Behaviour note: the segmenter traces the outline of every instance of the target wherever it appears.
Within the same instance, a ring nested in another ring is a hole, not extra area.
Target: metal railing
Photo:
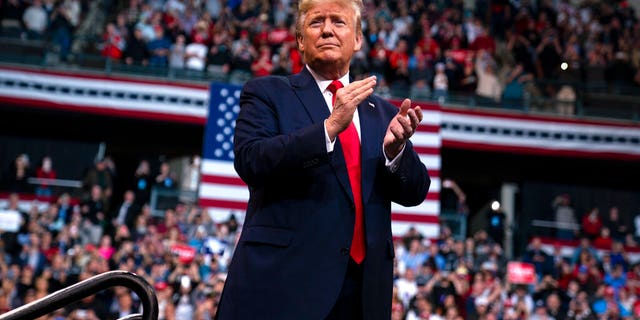
[[[141,277],[133,273],[120,270],[116,270],[100,274],[48,295],[40,299],[0,315],[0,320],[20,320],[35,319],[48,314],[82,299],[114,286],[124,286],[133,290],[141,300],[143,309],[143,313],[130,315],[119,320],[157,320],[159,313],[158,301],[152,286]]]

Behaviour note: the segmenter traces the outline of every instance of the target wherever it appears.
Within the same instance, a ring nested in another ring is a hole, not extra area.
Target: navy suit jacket
[[[290,77],[266,77],[254,79],[245,84],[240,99],[241,108],[236,124],[234,141],[235,169],[249,187],[250,197],[241,235],[233,256],[218,311],[218,319],[324,319],[335,303],[345,277],[354,225],[354,204],[344,157],[338,140],[332,153],[327,153],[324,126],[324,120],[331,115],[322,94],[307,68]],[[425,199],[430,183],[427,171],[408,141],[397,170],[392,174],[386,166],[382,148],[384,136],[389,123],[399,110],[378,96],[371,96],[358,106],[361,132],[362,186],[366,231],[367,253],[364,261],[363,302],[365,319],[390,319],[391,310],[394,249],[392,241],[390,210],[392,201],[407,206],[416,206]]]

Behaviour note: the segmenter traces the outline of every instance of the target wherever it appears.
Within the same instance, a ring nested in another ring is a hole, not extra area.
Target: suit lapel
[[[306,67],[301,72],[290,77],[290,81],[295,93],[310,117],[313,123],[321,123],[329,117],[330,113],[329,109],[325,102],[324,97],[320,91],[313,77]],[[346,163],[339,139],[335,145],[333,153],[330,162],[334,172],[342,187],[353,202],[353,195],[350,186],[348,174],[346,167]]]
[[[372,191],[378,159],[381,151],[382,143],[380,132],[380,124],[377,118],[377,109],[370,98],[364,101],[359,105],[358,110],[360,122],[361,146],[361,157],[362,161],[361,174],[362,192],[363,200],[368,199]]]
[[[325,102],[324,98],[310,72],[305,67],[303,70],[299,73],[290,77],[290,81],[295,93],[314,123],[322,122],[331,114]]]

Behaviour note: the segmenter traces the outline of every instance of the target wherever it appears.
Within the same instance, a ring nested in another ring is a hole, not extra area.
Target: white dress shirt
[[[333,106],[333,95],[328,88],[333,79],[325,79],[316,73],[307,65],[307,69],[309,70],[316,82],[319,88],[322,93],[330,112],[332,112]],[[399,160],[402,156],[404,151],[404,145],[399,154],[393,159],[389,159],[383,151],[385,158],[385,165],[391,172],[395,172],[399,164]],[[325,125],[324,129],[325,131],[325,136],[327,151],[328,153],[333,152],[336,140],[335,138],[332,142],[329,136]],[[361,139],[360,123],[358,110],[356,108],[353,118],[353,122],[359,137]],[[343,85],[345,87],[350,84],[349,71],[344,76],[338,79]]]

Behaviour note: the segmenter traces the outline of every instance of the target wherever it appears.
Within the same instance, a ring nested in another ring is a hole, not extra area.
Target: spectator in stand
[[[594,239],[593,244],[595,248],[609,250],[611,247],[613,243],[613,239],[611,236],[611,232],[609,228],[605,226],[603,226],[599,231],[599,235]]]
[[[569,299],[564,292],[553,292],[546,297],[545,301],[545,305],[548,311],[550,316],[554,319],[559,320],[563,320],[567,319],[567,313],[568,309]],[[562,297],[566,300],[564,302]]]
[[[609,272],[605,272],[603,282],[608,286],[614,289],[615,295],[618,296],[621,289],[627,285],[627,276],[625,271],[625,267],[621,264],[614,264]]]
[[[176,174],[172,171],[170,166],[168,162],[164,161],[160,165],[159,173],[155,178],[155,185],[159,187],[169,189],[173,189],[178,187],[177,178]]]
[[[501,98],[503,107],[509,109],[516,109],[520,110],[525,108],[525,87],[526,83],[533,80],[533,75],[524,72],[523,64],[517,63],[509,72],[505,81],[505,87]]]
[[[31,171],[30,164],[29,156],[26,154],[19,154],[11,164],[3,176],[4,176],[4,183],[8,192],[27,193],[32,192],[33,188],[28,182],[28,178],[33,177],[33,172]]]
[[[562,47],[560,43],[560,40],[555,30],[550,29],[546,31],[536,49],[536,53],[538,65],[538,77],[542,79],[552,79],[557,78],[562,55]]]
[[[185,47],[185,51],[184,55],[185,59],[185,67],[189,70],[191,70],[193,74],[201,74],[205,70],[206,64],[206,60],[208,48],[203,39],[196,41],[192,41]]]
[[[43,5],[41,0],[34,0],[29,7],[25,10],[23,15],[22,20],[25,26],[27,33],[27,38],[31,40],[44,40],[45,32],[48,26],[48,19],[47,12],[44,10]]]
[[[186,37],[182,34],[178,34],[175,39],[175,42],[171,44],[169,51],[169,68],[174,69],[180,70],[184,69],[185,65]]]
[[[163,281],[156,281],[155,286],[158,298],[158,305],[159,311],[158,320],[175,320],[175,308],[174,304],[172,300],[172,295],[173,291],[171,287],[167,283]]]
[[[580,239],[579,245],[574,249],[573,255],[571,259],[571,264],[574,265],[581,263],[582,257],[585,255],[592,257],[597,258],[598,256],[597,250],[592,246],[592,242],[590,238],[586,235],[582,235]]]
[[[385,81],[385,78],[388,78],[388,67],[389,69],[388,53],[381,41],[378,41],[373,44],[369,54],[371,63],[371,68],[369,71],[371,75],[375,75],[377,79],[381,82]]]
[[[478,78],[475,72],[474,57],[470,55],[465,61],[462,67],[460,76],[457,83],[454,83],[454,88],[462,94],[470,96],[476,92],[478,82]]]
[[[576,93],[572,85],[562,85],[557,93],[555,97],[555,108],[558,114],[561,115],[571,116],[574,115],[575,106],[576,100]]]
[[[397,290],[397,294],[403,304],[405,308],[407,308],[411,299],[418,293],[418,286],[416,280],[416,275],[417,271],[412,268],[407,268],[403,275],[394,281],[394,286]]]
[[[56,171],[52,167],[52,159],[48,156],[44,156],[41,162],[41,166],[37,169],[36,173],[36,177],[42,179],[56,179]],[[53,191],[49,183],[41,183],[36,189],[36,196],[41,197],[50,197],[53,195]]]
[[[604,319],[623,319],[628,318],[631,314],[629,310],[625,310],[620,304],[615,295],[615,288],[608,286],[601,286],[601,289],[599,290],[600,296],[592,303],[592,307],[593,311],[599,318]]]
[[[407,60],[398,60],[397,68],[391,70],[392,74],[391,73],[392,81],[390,87],[395,97],[396,96],[409,96],[411,84],[410,79],[410,73]]]
[[[543,250],[542,246],[542,242],[540,237],[533,237],[529,246],[521,261],[525,262],[530,263],[534,265],[538,279],[542,279],[546,275],[553,274],[553,270],[554,264],[553,260],[548,253]]]
[[[552,207],[554,211],[554,217],[557,224],[556,234],[556,238],[563,240],[570,240],[577,236],[579,227],[575,217],[574,210],[571,206],[569,194],[562,194],[557,196],[552,203]]]
[[[150,54],[149,65],[153,67],[159,67],[164,68],[168,66],[168,63],[171,46],[171,42],[165,35],[164,28],[160,25],[155,25],[153,28],[155,33],[155,37],[147,43],[147,48]]]
[[[126,43],[125,37],[121,34],[120,29],[118,29],[114,23],[108,23],[106,27],[105,32],[103,36],[102,53],[103,56],[117,62],[121,59],[123,55],[123,51],[125,47]]]
[[[231,50],[232,56],[232,67],[229,82],[235,84],[242,84],[251,77],[251,66],[254,60],[257,56],[257,52],[249,39],[249,32],[244,29],[240,31],[240,36],[237,40],[233,41]]]
[[[426,97],[430,96],[430,88],[429,84],[432,82],[433,74],[433,70],[429,64],[423,52],[421,47],[414,45],[413,54],[409,57],[408,64],[410,75],[410,79],[412,87],[412,90],[425,96]]]
[[[507,299],[510,299],[511,305],[516,306],[516,309],[519,308],[527,315],[531,315],[534,309],[535,302],[530,294],[526,285],[516,284],[514,289]],[[518,306],[522,303],[523,305]],[[528,317],[524,318],[527,319]]]
[[[92,295],[65,306],[65,315],[71,319],[83,319],[90,320],[107,319],[109,315],[107,300],[108,296],[100,295]],[[93,274],[87,272],[83,272],[78,279],[80,281],[90,278]]]
[[[106,211],[103,198],[103,189],[97,184],[92,186],[91,190],[90,197],[82,203],[80,211],[82,216],[82,238],[83,244],[92,244],[97,245],[102,235],[106,216]]]
[[[478,79],[476,91],[476,97],[480,105],[493,106],[499,101],[502,94],[502,85],[497,76],[495,62],[491,56],[485,50],[479,50],[477,56],[475,66],[475,71]]]
[[[291,66],[292,62],[289,59],[289,50],[288,45],[283,45],[279,50],[278,54],[274,58],[275,63],[274,68],[272,72],[273,75],[277,75],[284,76],[292,74],[291,71]]]
[[[611,238],[615,241],[624,242],[627,234],[628,233],[627,222],[622,220],[619,214],[619,210],[617,206],[612,206],[609,210],[609,214],[607,219],[602,223],[610,230],[611,234]]]
[[[132,188],[134,191],[136,204],[140,207],[148,202],[150,197],[151,189],[153,183],[150,174],[150,168],[148,160],[141,160],[138,165],[135,171],[132,183]]]
[[[603,225],[602,221],[599,215],[599,210],[597,207],[593,207],[582,219],[582,223],[581,225],[583,234],[587,236],[589,239],[593,240],[600,235],[600,231]]]
[[[608,65],[605,70],[605,78],[610,88],[610,92],[617,94],[624,94],[630,91],[629,88],[634,85],[634,78],[636,71],[629,60],[628,54],[623,51],[617,51],[614,55],[614,59]]]
[[[254,77],[259,77],[263,76],[270,75],[273,69],[273,65],[271,52],[271,48],[268,45],[264,44],[259,47],[259,53],[257,59],[252,62],[251,69]]]
[[[427,297],[421,294],[417,294],[412,301],[405,318],[403,319],[410,320],[416,320],[425,319],[434,320],[438,320],[443,319],[436,314],[435,314],[433,305]]]
[[[496,52],[496,43],[493,36],[489,34],[487,28],[484,26],[480,25],[478,30],[479,32],[477,36],[471,44],[470,42],[469,49],[473,51],[479,51],[483,50],[487,52],[493,56]]]
[[[232,56],[231,55],[231,50],[228,44],[228,35],[226,31],[221,31],[213,35],[213,43],[208,53],[207,60],[207,72],[211,75],[223,76],[226,79],[231,69]]]
[[[115,302],[118,311],[111,314],[107,319],[115,320],[132,315],[132,314],[139,313],[134,306],[134,302],[132,298],[133,293],[129,291],[129,289],[125,288],[122,290],[116,289],[117,293],[116,292]]]
[[[408,269],[410,268],[416,270],[428,259],[428,254],[425,249],[420,239],[414,239],[410,241],[408,250],[405,253],[400,259],[403,264],[403,267]]]
[[[19,256],[20,265],[25,268],[28,268],[30,272],[33,272],[33,276],[39,276],[43,271],[46,265],[47,261],[45,256],[41,250],[41,239],[38,235],[34,233],[30,233],[27,240],[23,243],[22,250]]]
[[[611,259],[611,265],[622,265],[625,271],[629,270],[631,264],[629,260],[628,254],[626,250],[623,242],[618,241],[614,241],[611,248],[609,255]]]
[[[60,50],[59,54],[62,61],[64,62],[68,61],[71,45],[74,29],[78,26],[80,18],[80,13],[81,9],[79,0],[62,0],[55,8],[50,18],[50,29],[53,35],[53,41],[59,46]]]
[[[433,79],[433,99],[440,103],[442,103],[447,99],[449,87],[449,81],[446,73],[445,72],[445,64],[439,61],[435,66],[436,73]]]
[[[638,243],[640,243],[640,212],[638,215],[637,213],[633,219],[633,230],[634,230],[633,234],[634,240]]]
[[[507,40],[506,47],[513,57],[514,61],[522,65],[525,73],[535,74],[536,68],[535,70],[533,57],[531,53],[534,50],[531,43],[529,39],[522,34],[509,30],[507,30]]]
[[[92,190],[95,185],[97,185],[101,188],[101,192],[104,196],[105,205],[107,205],[111,197],[113,188],[113,177],[107,166],[107,162],[104,157],[97,159],[93,168],[89,169],[85,176],[83,180],[83,187],[89,196],[95,191]]]
[[[145,66],[148,65],[150,53],[149,52],[145,40],[143,36],[143,31],[142,26],[138,25],[134,28],[133,36],[127,39],[123,56],[124,60],[127,65],[141,65]]]
[[[130,231],[135,229],[135,222],[137,218],[140,213],[140,208],[136,204],[135,197],[135,193],[131,190],[127,190],[124,194],[124,198],[123,202],[116,211],[114,215],[114,219],[112,222],[113,226],[116,230],[123,226],[127,227]]]

